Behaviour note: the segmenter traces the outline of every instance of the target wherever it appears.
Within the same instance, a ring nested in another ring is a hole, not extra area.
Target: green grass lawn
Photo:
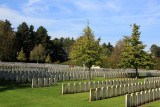
[[[1,80],[0,81],[0,107],[28,107],[32,106],[37,107],[124,107],[125,105],[125,96],[116,97],[102,100],[89,102],[88,100],[89,96],[89,92],[82,93],[72,94],[61,95],[61,91],[62,83],[67,83],[82,82],[80,81],[74,81],[58,82],[58,86],[49,87],[37,88],[31,88],[30,89],[31,85],[30,83],[26,84],[17,84],[13,81],[8,81],[8,82]],[[143,106],[147,107],[156,107],[160,105],[160,101],[159,101],[146,105]],[[98,77],[91,81],[97,81],[108,80],[101,77]],[[138,80],[139,82],[143,81],[143,78],[142,78]]]

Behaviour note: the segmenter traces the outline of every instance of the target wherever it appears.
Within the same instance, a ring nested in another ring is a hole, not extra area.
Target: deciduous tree
[[[2,21],[0,19],[0,60],[5,61],[13,61],[15,59],[16,53],[16,47],[14,47],[15,45],[15,37],[13,29],[11,26],[11,24],[8,20]]]
[[[80,62],[84,64],[85,64],[86,68],[87,66],[89,70],[89,82],[90,80],[90,70],[93,64],[94,65],[99,65],[100,63],[100,53],[101,49],[99,44],[100,40],[101,39],[95,40],[95,37],[93,32],[90,28],[89,23],[85,29],[83,29],[83,36],[80,36],[73,44],[72,48],[70,52],[70,56],[72,60],[76,62]]]
[[[35,48],[31,51],[30,56],[30,60],[35,61],[33,60],[37,61],[38,64],[38,61],[45,61],[46,57],[46,53],[44,48],[40,43],[38,46],[34,47]]]

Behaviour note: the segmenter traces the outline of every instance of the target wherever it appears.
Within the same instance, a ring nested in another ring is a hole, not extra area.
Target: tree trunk
[[[38,60],[37,63],[38,65]]]
[[[91,80],[90,76],[91,72],[90,74],[91,70],[89,66],[88,75],[89,73],[89,82]]]
[[[138,79],[138,68],[136,68],[136,79]]]

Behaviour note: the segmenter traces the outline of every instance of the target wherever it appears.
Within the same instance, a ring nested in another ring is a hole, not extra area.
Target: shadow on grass
[[[17,83],[14,81],[10,81],[0,80],[0,92],[2,92],[7,90],[11,90],[25,88],[30,88],[31,87],[31,83]]]
[[[157,76],[149,76],[143,75],[139,75],[139,77],[137,78],[142,79],[152,77],[159,77]]]

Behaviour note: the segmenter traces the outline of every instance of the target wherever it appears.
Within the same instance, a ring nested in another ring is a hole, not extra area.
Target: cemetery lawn
[[[61,95],[61,91],[62,83],[65,83],[84,82],[84,80],[82,81],[74,81],[58,82],[58,86],[49,87],[35,88],[31,88],[30,89],[31,85],[30,83],[24,84],[17,84],[13,81],[8,81],[0,80],[0,107],[24,107],[48,107],[105,107],[124,107],[125,105],[125,95],[123,96],[106,99],[97,101],[91,101],[93,102],[88,101],[89,96],[89,92],[72,94]],[[160,106],[160,102],[159,101],[146,105],[143,106],[145,107],[150,106],[155,107]],[[91,81],[98,81],[107,80],[102,77],[98,77]],[[138,80],[140,81],[138,82],[143,82],[143,78],[142,78]]]

